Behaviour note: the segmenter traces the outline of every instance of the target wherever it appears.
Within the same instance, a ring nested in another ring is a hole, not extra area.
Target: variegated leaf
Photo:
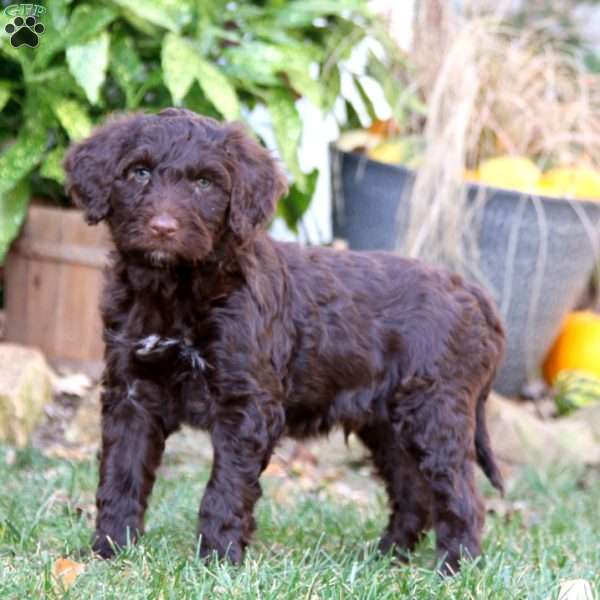
[[[94,37],[84,43],[68,47],[66,53],[68,66],[70,71],[79,85],[83,88],[90,103],[98,105],[100,90],[105,81],[109,58],[109,34],[105,31]]]

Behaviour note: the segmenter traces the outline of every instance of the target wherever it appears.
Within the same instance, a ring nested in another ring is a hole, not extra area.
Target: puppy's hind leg
[[[457,388],[445,390],[437,388],[420,393],[418,407],[411,414],[405,428],[407,435],[406,443],[416,460],[419,470],[431,491],[433,526],[435,530],[438,559],[444,560],[443,571],[457,572],[462,555],[476,558],[481,552],[481,534],[483,523],[483,505],[474,481],[475,447],[474,437],[475,421],[475,403],[468,393]]]
[[[375,425],[370,425],[358,431],[358,436],[370,451],[377,473],[384,481],[389,498],[390,512],[389,522],[378,547],[384,554],[392,550],[400,559],[405,559],[431,525],[431,495],[430,490],[418,468],[418,465],[413,456],[407,453],[400,445],[391,424],[385,422]]]

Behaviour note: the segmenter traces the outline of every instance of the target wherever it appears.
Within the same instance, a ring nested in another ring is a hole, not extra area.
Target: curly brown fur
[[[504,334],[494,308],[485,294],[458,276],[387,252],[363,253],[276,243],[263,230],[287,184],[271,155],[245,133],[240,124],[222,124],[184,110],[168,109],[157,115],[135,115],[111,122],[71,149],[65,162],[71,196],[83,209],[90,223],[107,220],[116,246],[102,302],[106,347],[106,366],[102,404],[102,449],[94,550],[104,557],[144,531],[144,514],[167,437],[184,423],[210,431],[214,452],[213,470],[200,507],[201,554],[214,552],[239,564],[255,527],[253,508],[261,493],[259,477],[283,434],[301,438],[327,433],[336,426],[357,434],[369,449],[390,497],[391,517],[380,548],[405,553],[430,526],[436,530],[438,551],[448,569],[456,569],[462,552],[478,556],[483,518],[482,503],[474,484],[474,465],[477,460],[496,487],[503,487],[485,429],[484,400],[503,352]]]

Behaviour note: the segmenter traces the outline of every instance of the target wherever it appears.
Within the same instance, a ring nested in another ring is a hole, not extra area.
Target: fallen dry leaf
[[[83,461],[90,458],[90,452],[85,450],[80,447],[70,447],[55,445],[56,446],[51,446],[43,450],[43,453],[50,458],[56,458],[74,461]]]
[[[308,463],[315,466],[319,463],[318,459],[314,452],[311,451],[306,445],[302,444],[297,444],[293,449],[290,457],[290,461],[297,461],[301,463]]]
[[[528,508],[527,503],[523,501],[512,501],[504,498],[494,497],[486,500],[486,508],[488,513],[493,513],[503,518],[508,519],[519,513],[525,513]]]
[[[74,373],[55,377],[53,381],[53,389],[56,394],[63,394],[80,397],[83,397],[92,386],[93,384],[91,380],[87,375],[80,373]]]
[[[299,460],[293,460],[289,465],[289,471],[292,476],[300,478],[307,477],[314,479],[317,475],[317,470],[314,464],[308,462],[304,462]]]
[[[84,503],[79,503],[74,506],[74,510],[78,517],[83,517],[89,526],[92,527],[96,519],[96,514],[97,510],[95,502],[91,501]]]
[[[279,486],[273,493],[273,499],[277,504],[286,505],[290,504],[297,500],[298,494],[297,486],[292,483],[288,480],[284,480]]]
[[[298,478],[298,483],[300,487],[304,492],[308,492],[316,490],[319,486],[318,480],[313,476],[309,474],[303,474]]]
[[[321,479],[326,483],[330,483],[338,480],[344,478],[344,472],[340,468],[333,466],[323,469],[320,475]]]
[[[284,478],[288,476],[286,469],[282,465],[277,462],[271,462],[264,471],[264,475],[274,477]]]
[[[363,491],[354,488],[341,481],[338,481],[331,484],[327,489],[328,495],[344,500],[348,500],[360,506],[367,506],[369,503],[369,496]]]
[[[85,570],[85,565],[66,558],[59,558],[54,563],[52,571],[55,579],[60,583],[64,590],[66,590],[73,586],[76,580]]]

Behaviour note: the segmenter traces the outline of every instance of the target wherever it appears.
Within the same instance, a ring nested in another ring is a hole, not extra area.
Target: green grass
[[[396,567],[374,553],[374,545],[385,520],[383,497],[378,505],[359,511],[355,506],[299,493],[290,505],[280,506],[272,499],[278,482],[269,480],[266,495],[258,506],[259,528],[256,539],[241,569],[217,563],[205,565],[194,558],[196,512],[207,473],[184,468],[170,472],[171,477],[158,479],[147,520],[149,531],[138,546],[126,550],[114,561],[106,562],[85,558],[86,570],[66,593],[53,581],[52,564],[61,556],[75,557],[77,549],[88,545],[97,466],[92,462],[72,464],[67,461],[47,459],[33,450],[18,451],[13,464],[6,464],[6,450],[0,449],[0,599],[72,598],[161,599],[177,598],[344,599],[430,598],[487,599],[554,598],[560,580],[584,577],[600,590],[600,480],[596,473],[587,473],[583,490],[581,473],[565,470],[543,475],[530,470],[522,473],[511,485],[509,499],[522,501],[525,508],[509,518],[489,514],[485,538],[485,559],[468,563],[455,578],[441,578],[434,569],[433,538],[428,536],[408,566]]]

